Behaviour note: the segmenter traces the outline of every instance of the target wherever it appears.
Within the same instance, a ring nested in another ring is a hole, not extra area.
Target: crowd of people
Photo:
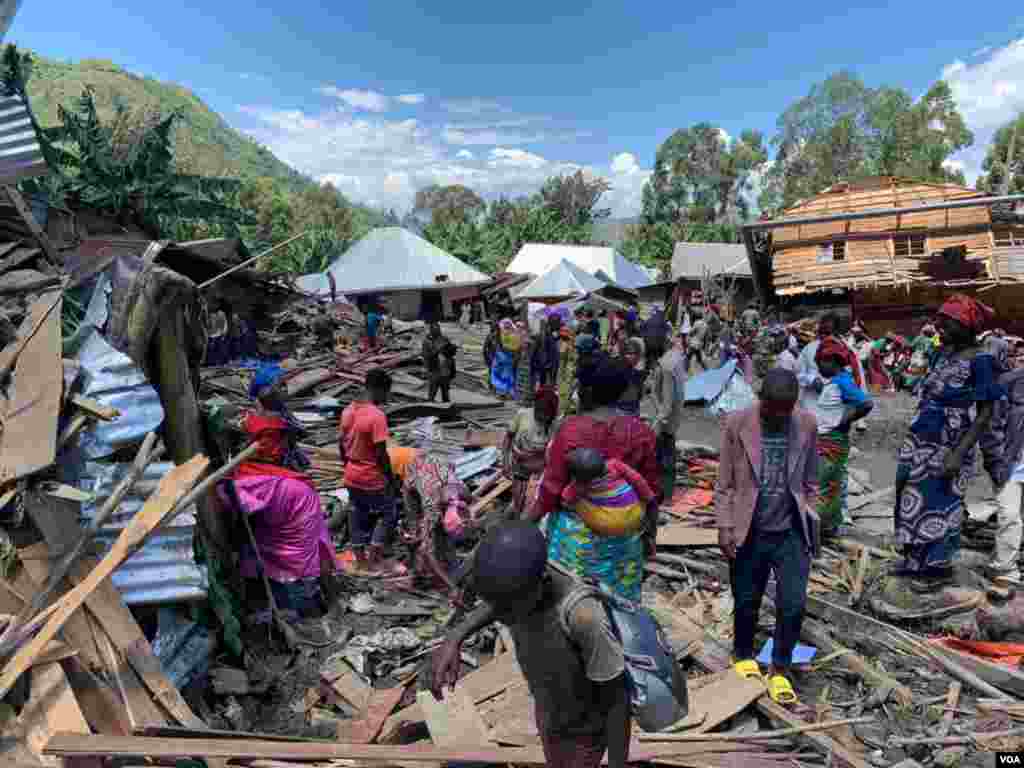
[[[395,543],[410,545],[413,576],[467,609],[472,595],[482,599],[436,651],[433,681],[438,696],[457,673],[462,643],[479,628],[499,619],[512,631],[517,656],[537,705],[537,723],[549,765],[596,766],[607,751],[610,766],[624,766],[630,737],[628,658],[599,597],[565,602],[580,583],[592,583],[632,605],[641,603],[645,563],[657,553],[659,507],[672,498],[676,473],[676,437],[683,419],[686,378],[717,356],[719,365],[731,362],[756,385],[757,401],[724,417],[715,505],[720,549],[729,562],[733,600],[735,673],[763,681],[775,702],[796,701],[789,668],[802,623],[811,563],[820,546],[850,523],[847,498],[851,433],[872,411],[878,395],[898,380],[882,348],[857,324],[842,336],[835,314],[818,317],[812,339],[798,327],[763,321],[756,307],[725,323],[714,306],[687,314],[675,328],[659,309],[643,320],[635,309],[611,315],[583,306],[568,319],[552,312],[534,334],[513,317],[494,322],[483,349],[493,392],[520,404],[504,439],[504,472],[513,484],[507,520],[488,529],[468,558],[456,547],[478,524],[468,513],[469,494],[447,458],[393,445],[385,412],[392,378],[379,368],[366,375],[365,392],[340,416],[339,447],[350,504],[349,528],[355,567],[366,574],[392,573]],[[917,393],[916,411],[898,454],[894,534],[905,555],[896,574],[929,591],[950,581],[964,517],[964,496],[979,450],[998,500],[996,543],[989,576],[1017,582],[1024,483],[1024,371],[1011,370],[1004,333],[981,336],[992,321],[992,311],[974,299],[958,294],[949,298],[912,344],[903,376]],[[255,373],[251,393],[256,406],[242,424],[260,449],[221,489],[222,500],[253,519],[264,568],[280,604],[302,616],[315,600],[315,580],[331,552],[319,499],[303,470],[309,465],[297,446],[301,428],[284,407],[278,384],[282,371],[269,365]],[[448,400],[456,349],[433,322],[421,347],[432,398]],[[772,574],[777,585],[773,652],[766,670],[755,659],[754,639],[763,596]],[[257,565],[244,553],[245,576],[254,578]]]

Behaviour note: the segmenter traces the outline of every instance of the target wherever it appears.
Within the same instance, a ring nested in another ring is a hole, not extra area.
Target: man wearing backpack
[[[538,527],[522,520],[493,528],[480,542],[474,560],[474,589],[483,602],[446,639],[434,657],[432,693],[441,701],[444,688],[454,686],[460,665],[461,645],[468,637],[498,619],[507,625],[513,637],[516,655],[536,705],[536,718],[547,765],[556,768],[598,768],[607,750],[609,768],[625,768],[631,733],[631,713],[623,647],[612,629],[605,606],[594,597],[570,601],[577,583],[570,574],[547,564],[547,542]]]

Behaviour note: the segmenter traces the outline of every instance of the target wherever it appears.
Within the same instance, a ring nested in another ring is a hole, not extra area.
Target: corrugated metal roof
[[[0,181],[6,185],[22,178],[44,174],[48,171],[36,133],[31,121],[26,103],[20,96],[13,95],[5,98],[0,98]]]
[[[192,543],[196,520],[196,511],[194,504],[151,535],[144,546],[114,571],[112,581],[129,605],[168,603],[205,599],[207,592],[206,570],[195,563]],[[150,465],[113,515],[97,534],[96,541],[105,553],[156,487],[159,482],[174,466],[170,461]],[[93,500],[82,505],[82,525],[87,524],[130,468],[130,464],[109,464],[86,462],[79,483],[80,489],[93,495]]]
[[[507,268],[508,272],[525,273],[540,275],[564,259],[587,273],[612,282],[619,286],[629,289],[634,289],[651,282],[651,278],[643,268],[627,259],[611,247],[532,243],[528,243],[523,245],[516,256]]]
[[[563,258],[541,275],[530,282],[519,291],[514,293],[516,299],[560,297],[585,294],[605,287],[606,283],[594,276],[582,270]]]
[[[330,265],[328,271],[335,276],[339,292],[346,294],[406,290],[437,289],[460,285],[489,283],[491,277],[473,268],[417,235],[401,227],[383,227],[372,231],[353,245]],[[296,283],[301,290],[318,295],[330,294],[330,289],[326,273],[317,273],[299,278]],[[438,277],[446,278],[439,283]]]
[[[672,263],[672,279],[703,277],[705,267],[714,275],[726,273],[750,277],[751,273],[746,247],[741,244],[717,243],[691,243],[677,242],[674,248]]]

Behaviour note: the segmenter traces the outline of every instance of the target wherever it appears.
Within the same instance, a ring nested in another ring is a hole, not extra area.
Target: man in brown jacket
[[[723,431],[719,480],[715,500],[720,547],[730,563],[734,608],[734,652],[737,673],[745,677],[762,677],[754,655],[754,639],[761,603],[770,574],[774,572],[778,586],[772,660],[767,682],[772,699],[784,703],[796,701],[787,673],[803,620],[812,550],[816,547],[818,521],[814,510],[817,487],[816,421],[812,414],[796,408],[800,386],[792,371],[773,369],[764,378],[759,404],[729,416]]]

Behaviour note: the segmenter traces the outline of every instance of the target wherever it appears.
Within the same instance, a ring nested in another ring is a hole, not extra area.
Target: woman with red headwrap
[[[833,535],[842,523],[848,487],[848,464],[850,448],[849,430],[853,423],[865,417],[873,407],[871,399],[855,381],[849,369],[856,355],[843,341],[831,335],[821,340],[814,360],[824,381],[815,409],[818,428],[817,444],[819,479],[818,515],[821,521],[823,536]]]
[[[545,463],[545,452],[553,431],[552,426],[558,414],[559,398],[555,388],[546,384],[536,390],[532,407],[519,409],[509,428],[505,443],[505,456],[506,470],[513,480],[513,498],[517,515],[522,516],[527,508],[529,499],[535,498]]]
[[[900,450],[896,484],[895,532],[905,556],[903,574],[932,579],[949,577],[954,559],[959,550],[965,495],[974,463],[975,446],[991,421],[994,405],[1005,393],[996,380],[997,374],[994,358],[977,347],[976,337],[993,315],[992,310],[971,297],[959,294],[947,300],[939,310],[938,324],[943,346],[921,384],[918,410]]]

